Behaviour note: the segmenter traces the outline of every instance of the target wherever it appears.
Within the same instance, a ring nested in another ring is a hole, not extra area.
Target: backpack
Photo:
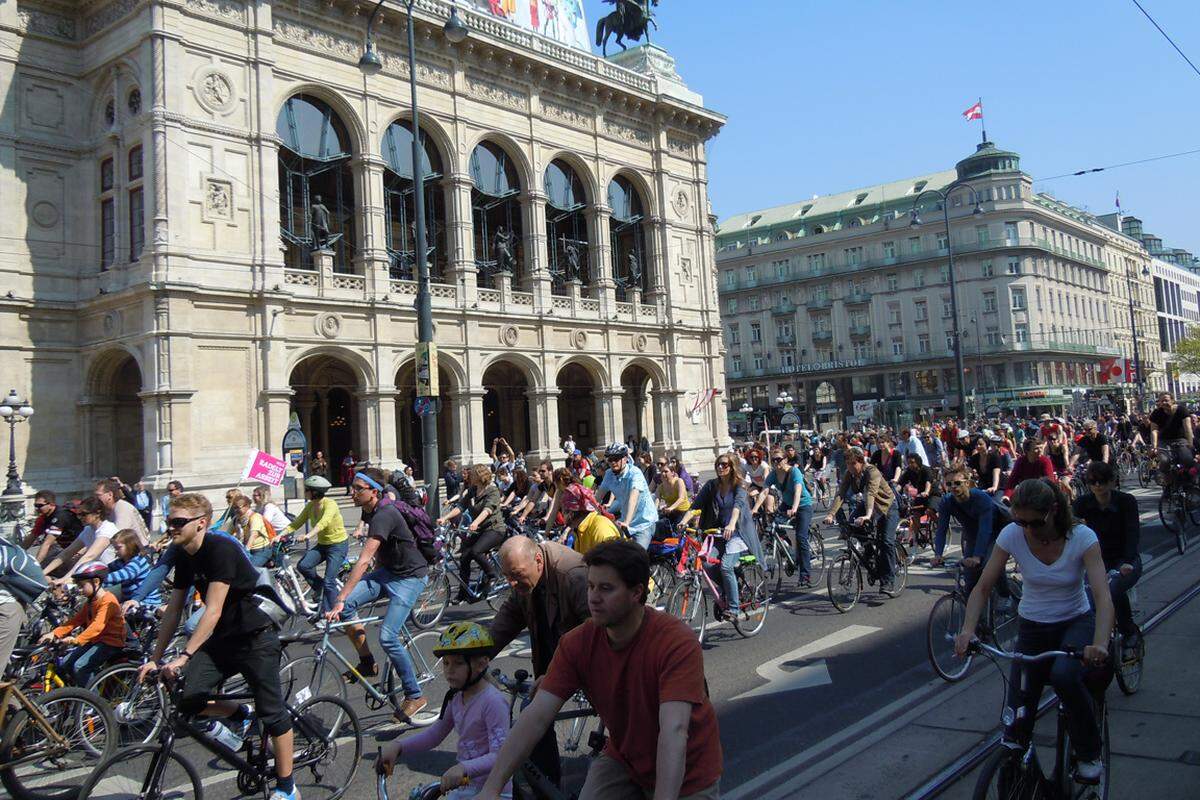
[[[0,539],[0,586],[11,594],[23,605],[27,605],[39,597],[48,587],[48,582],[41,567],[37,561],[17,545],[4,539]]]
[[[274,542],[277,536],[277,530],[265,516],[262,517],[268,541]]]
[[[414,506],[400,499],[395,499],[392,504],[400,513],[413,535],[418,549],[429,564],[434,563],[438,557],[438,552],[435,546],[435,535],[433,523],[423,507]]]

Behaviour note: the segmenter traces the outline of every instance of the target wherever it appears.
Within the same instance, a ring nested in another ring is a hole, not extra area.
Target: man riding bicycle
[[[869,464],[863,450],[858,447],[848,447],[845,454],[846,470],[842,478],[831,508],[824,521],[826,525],[833,524],[837,512],[845,501],[855,494],[864,495],[866,505],[863,515],[855,520],[856,524],[864,526],[873,521],[877,536],[882,539],[886,560],[886,574],[882,576],[881,591],[888,592],[892,591],[896,570],[896,533],[899,523],[899,516],[894,494],[888,482],[874,465]]]
[[[539,689],[510,732],[477,800],[498,800],[502,788],[553,723],[560,708],[575,692],[583,689],[610,737],[604,753],[592,761],[579,800],[640,800],[652,794],[658,800],[716,800],[723,761],[716,716],[706,688],[702,650],[696,637],[681,621],[646,605],[650,568],[648,553],[631,541],[615,540],[599,545],[583,558],[588,567],[588,602],[591,618],[563,636]]]
[[[949,469],[944,479],[948,492],[939,503],[937,527],[934,546],[935,554],[930,566],[941,566],[951,517],[962,525],[962,548],[965,589],[968,596],[974,588],[1000,529],[1009,522],[1008,514],[987,492],[971,487],[971,473],[965,467]],[[1004,602],[1010,602],[1010,593],[1006,580],[999,580],[997,590]]]
[[[1195,461],[1193,446],[1193,427],[1187,406],[1176,402],[1171,394],[1165,392],[1158,395],[1155,410],[1148,416],[1151,427],[1151,449],[1155,450],[1164,445],[1170,450],[1170,459],[1164,458],[1160,459],[1160,470],[1164,476],[1163,496],[1168,495],[1172,482],[1173,464],[1179,464],[1185,467],[1191,467]]]
[[[1097,423],[1093,420],[1089,419],[1084,421],[1082,435],[1076,442],[1080,450],[1071,460],[1071,465],[1082,464],[1089,461],[1107,463],[1111,461],[1111,450],[1109,438],[1098,430]]]
[[[616,516],[618,525],[629,533],[631,538],[644,548],[648,548],[652,540],[658,516],[655,500],[640,469],[629,466],[629,448],[624,443],[614,443],[606,449],[605,456],[609,466],[599,486],[598,492],[609,492],[612,496],[609,506],[610,511]]]
[[[151,672],[158,671],[163,679],[172,680],[181,673],[185,681],[178,708],[184,713],[225,718],[248,729],[252,714],[257,716],[272,739],[277,785],[269,800],[300,800],[292,775],[293,734],[280,683],[280,642],[270,618],[259,608],[254,596],[259,576],[243,547],[229,536],[215,535],[208,530],[212,517],[212,506],[205,496],[193,493],[176,496],[169,505],[168,534],[178,547],[175,565],[175,587],[165,610],[150,660],[139,669],[139,680],[145,680]],[[179,656],[165,663],[160,660],[174,636],[192,585],[204,598],[206,608]],[[221,683],[237,672],[244,677],[254,697],[254,710],[236,703],[207,701]]]
[[[1132,608],[1127,593],[1141,579],[1142,565],[1139,551],[1140,523],[1137,500],[1133,495],[1117,490],[1118,477],[1112,464],[1093,462],[1087,469],[1086,480],[1093,493],[1075,499],[1072,512],[1097,534],[1105,569],[1110,574],[1109,586],[1113,601],[1117,626],[1123,636],[1126,648],[1136,647],[1140,631],[1133,619]]]

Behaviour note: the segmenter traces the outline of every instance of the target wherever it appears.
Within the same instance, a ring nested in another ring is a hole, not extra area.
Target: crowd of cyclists
[[[339,625],[359,657],[346,682],[376,677],[380,671],[359,611],[384,603],[377,641],[397,679],[396,724],[409,725],[433,703],[441,704],[437,723],[389,744],[375,766],[388,773],[398,760],[437,746],[453,729],[458,735],[458,762],[441,777],[440,788],[455,797],[511,797],[513,775],[528,758],[555,782],[562,776],[552,722],[564,703],[581,691],[602,722],[608,745],[590,766],[581,797],[717,798],[723,758],[715,713],[706,691],[701,645],[665,597],[665,586],[688,568],[686,540],[705,541],[701,558],[719,590],[714,616],[737,623],[764,611],[742,571],[748,563],[779,570],[764,545],[770,531],[785,531],[794,552],[796,593],[814,592],[813,540],[825,526],[878,543],[880,590],[894,589],[900,554],[928,546],[930,568],[945,568],[952,521],[961,532],[961,560],[970,600],[956,649],[967,654],[984,604],[995,588],[1003,605],[1015,603],[1005,573],[1010,556],[1020,573],[1018,650],[1030,654],[1077,645],[1083,660],[1058,659],[1035,671],[1014,706],[1034,705],[1050,681],[1070,711],[1079,781],[1099,779],[1097,719],[1082,674],[1108,658],[1109,631],[1115,622],[1128,647],[1140,636],[1126,595],[1141,575],[1137,501],[1119,488],[1146,459],[1155,465],[1166,493],[1171,482],[1193,475],[1197,417],[1164,394],[1150,414],[938,422],[898,430],[882,427],[800,436],[777,447],[745,442],[692,472],[678,458],[655,454],[635,440],[586,454],[567,440],[562,457],[531,463],[498,438],[489,463],[444,465],[441,516],[427,516],[425,490],[406,472],[356,465],[339,477],[361,520],[349,530],[329,477],[316,473],[304,479],[305,503],[297,515],[283,513],[268,486],[230,489],[223,511],[174,480],[160,499],[115,477],[97,482],[90,496],[64,501],[45,489],[34,494],[32,523],[19,541],[0,542],[0,661],[15,680],[38,647],[62,647],[58,674],[79,687],[95,689],[107,665],[140,652],[142,681],[184,680],[179,709],[216,720],[242,738],[257,724],[271,737],[275,779],[272,800],[299,798],[292,772],[292,730],[281,682],[281,620],[298,613],[270,577],[296,550],[313,612],[303,626]],[[446,626],[436,648],[450,696],[427,698],[409,652],[407,625],[437,603],[466,605],[469,617]],[[535,691],[511,730],[505,699],[489,677],[489,661],[523,632],[530,636]],[[219,685],[239,674],[254,703],[208,702]],[[451,560],[459,581],[453,596],[439,598],[435,576]],[[1018,712],[1005,736],[1027,742],[1033,717]],[[130,645],[135,630],[153,640]]]

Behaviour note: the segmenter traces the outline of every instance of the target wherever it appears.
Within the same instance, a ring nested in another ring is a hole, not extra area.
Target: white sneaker
[[[1076,782],[1091,784],[1098,784],[1103,774],[1103,762],[1098,759],[1091,761],[1081,761],[1076,764],[1075,775]]]

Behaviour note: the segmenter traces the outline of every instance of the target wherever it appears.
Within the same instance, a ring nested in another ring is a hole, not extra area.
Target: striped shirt
[[[148,559],[141,554],[128,561],[117,559],[108,564],[109,574],[104,581],[104,586],[119,586],[121,599],[132,599],[147,577],[151,570]],[[152,605],[160,605],[162,601],[159,587],[152,587],[150,591],[141,602]]]

